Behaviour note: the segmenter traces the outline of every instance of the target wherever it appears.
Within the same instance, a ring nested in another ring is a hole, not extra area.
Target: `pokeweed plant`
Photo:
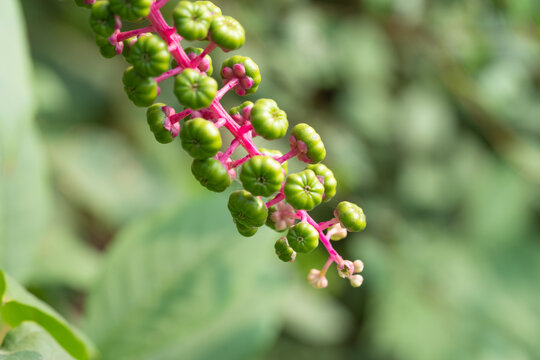
[[[252,139],[259,136],[267,140],[275,140],[285,136],[289,126],[286,114],[273,99],[260,99],[254,102],[246,101],[226,112],[220,101],[228,91],[233,90],[240,96],[256,93],[261,81],[260,69],[250,57],[235,55],[224,61],[219,71],[223,84],[221,88],[211,75],[214,68],[209,53],[218,47],[227,52],[241,48],[245,40],[245,31],[241,24],[232,17],[223,15],[219,7],[208,1],[180,1],[172,11],[173,26],[169,26],[160,10],[169,0],[75,0],[78,5],[90,9],[90,24],[102,55],[107,58],[122,54],[131,66],[123,74],[123,85],[128,97],[136,106],[147,107],[147,123],[159,143],[168,143],[179,137],[184,150],[194,158],[191,167],[194,177],[206,188],[215,192],[224,192],[237,177],[245,189],[232,192],[228,202],[228,208],[239,233],[247,237],[253,236],[265,224],[278,232],[287,232],[275,242],[275,252],[282,261],[293,262],[298,253],[309,253],[322,243],[328,253],[328,259],[321,270],[311,269],[307,281],[317,288],[325,288],[328,284],[326,273],[334,262],[340,277],[349,279],[352,286],[361,286],[363,263],[359,260],[343,260],[330,243],[345,238],[348,232],[363,231],[366,225],[366,219],[361,207],[346,201],[338,203],[331,220],[318,223],[307,213],[318,205],[333,198],[336,192],[337,183],[332,171],[321,163],[325,158],[326,150],[321,138],[311,126],[302,122],[294,127],[289,138],[290,151],[284,154],[279,151],[256,147]],[[179,111],[163,103],[155,103],[162,81],[174,77],[173,93],[183,108]],[[136,21],[145,18],[151,25],[128,31],[122,31],[122,21]],[[288,174],[287,161],[294,157],[307,165],[304,171]],[[219,128],[227,129],[234,138],[224,152]],[[208,44],[205,48],[183,47],[182,41],[206,40]],[[231,157],[238,147],[244,148],[248,155],[234,161]]]

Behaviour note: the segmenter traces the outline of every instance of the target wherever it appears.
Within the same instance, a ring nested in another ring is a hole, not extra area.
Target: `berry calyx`
[[[256,92],[261,81],[261,77],[259,67],[251,58],[239,55],[235,55],[225,60],[222,65],[221,70],[221,76],[225,85],[226,84],[233,79],[238,79],[239,84],[235,88],[236,93],[241,96],[255,93]]]

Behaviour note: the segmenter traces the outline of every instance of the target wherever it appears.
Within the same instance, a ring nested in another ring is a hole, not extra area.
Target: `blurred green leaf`
[[[76,359],[89,359],[95,350],[92,344],[81,334],[67,323],[57,312],[44,303],[39,300],[29,293],[13,279],[0,270],[0,294],[2,306],[0,309],[1,321],[11,327],[16,327],[27,321],[35,322],[45,329],[64,349]]]
[[[36,324],[29,322],[25,322],[9,332],[6,336],[0,350],[0,360],[73,360],[74,358],[67,353],[45,330]]]
[[[50,148],[52,161],[60,191],[77,204],[90,212],[97,218],[109,225],[117,225],[139,216],[149,211],[161,208],[177,201],[182,193],[182,189],[174,184],[168,184],[155,174],[155,168],[153,164],[144,161],[143,156],[122,137],[113,131],[93,129],[76,134],[69,133],[62,137],[54,136],[49,139],[48,143]],[[177,142],[177,152],[182,150]]]
[[[226,197],[213,195],[211,200],[202,200],[170,210],[136,223],[124,230],[118,237],[108,255],[103,274],[90,296],[88,304],[88,330],[106,359],[117,359],[250,359],[276,336],[281,319],[283,279],[273,265],[280,262],[274,258],[272,239],[268,236],[269,230],[263,229],[252,239],[245,239],[238,235],[226,209]]]
[[[5,56],[0,57],[0,103],[2,110],[0,114],[0,190],[2,197],[0,209],[0,266],[9,271],[17,278],[22,280],[26,277],[34,255],[37,242],[43,230],[48,214],[48,195],[46,186],[44,157],[40,142],[32,124],[33,106],[29,67],[29,56],[18,3],[17,1],[5,1],[0,4],[0,32],[7,34],[4,46]]]

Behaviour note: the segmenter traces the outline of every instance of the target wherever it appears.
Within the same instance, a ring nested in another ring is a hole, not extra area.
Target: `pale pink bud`
[[[245,68],[243,64],[234,64],[232,69],[233,71],[234,76],[238,77],[239,78],[243,77],[245,74]]]
[[[250,89],[254,84],[254,82],[252,78],[247,76],[240,78],[240,85],[245,89]]]
[[[354,272],[357,273],[361,273],[363,271],[364,267],[364,265],[362,261],[360,260],[356,260],[353,262],[354,268]]]
[[[350,278],[350,280],[351,286],[355,287],[359,287],[361,286],[363,282],[363,278],[362,276],[357,274],[358,275],[352,275]]]
[[[233,75],[234,75],[233,72],[232,68],[228,67],[224,67],[222,70],[222,74],[225,79],[232,79]]]

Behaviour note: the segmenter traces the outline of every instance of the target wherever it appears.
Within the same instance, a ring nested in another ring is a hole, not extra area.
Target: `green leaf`
[[[246,239],[238,235],[226,208],[227,198],[222,195],[212,195],[213,200],[199,200],[180,209],[176,208],[134,224],[120,233],[108,255],[102,276],[88,301],[88,330],[106,359],[216,359],[249,359],[276,336],[281,318],[280,306],[282,302],[283,280],[280,274],[280,265],[273,252],[273,236],[269,237],[270,230],[261,229],[254,238]]]
[[[80,133],[75,136],[55,137],[49,139],[49,146],[51,151],[53,168],[58,174],[59,184],[63,192],[70,199],[90,212],[97,218],[109,225],[118,225],[152,210],[160,209],[178,199],[182,190],[175,184],[165,183],[162,178],[156,175],[154,165],[145,162],[142,154],[137,152],[123,137],[112,131],[92,129]],[[173,161],[170,166],[177,166]]]
[[[42,302],[29,293],[14,280],[5,274],[4,271],[0,270],[0,296],[2,304],[0,311],[2,322],[14,328],[26,321],[32,321],[38,324],[43,328],[71,355],[77,359],[89,359],[91,354],[95,351],[92,345],[78,331],[68,324],[66,320],[46,304]]]
[[[33,105],[29,68],[28,54],[18,1],[3,1],[0,5],[0,31],[6,34],[3,51],[10,56],[0,56],[0,106],[2,110],[0,114],[0,192],[2,200],[0,207],[0,267],[8,271],[20,280],[24,280],[35,254],[35,246],[46,222],[48,199],[43,152],[32,123]]]
[[[0,360],[73,360],[74,358],[67,353],[46,331],[35,323],[25,322],[8,333],[0,349]]]

